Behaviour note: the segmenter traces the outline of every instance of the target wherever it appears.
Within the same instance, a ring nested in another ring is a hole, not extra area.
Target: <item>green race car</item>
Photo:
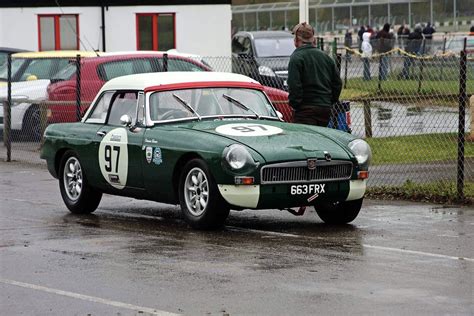
[[[287,209],[294,213],[290,208],[312,205],[325,223],[348,223],[356,218],[360,210],[365,192],[371,153],[370,148],[366,142],[347,133],[331,129],[283,122],[263,91],[263,86],[249,78],[238,74],[204,72],[200,73],[180,72],[131,75],[112,79],[103,86],[81,122],[50,125],[46,130],[41,156],[46,161],[50,173],[58,179],[62,197],[69,210],[74,213],[92,213],[98,206],[103,193],[133,197],[180,205],[185,220],[192,226],[199,229],[212,229],[223,225],[231,209]]]

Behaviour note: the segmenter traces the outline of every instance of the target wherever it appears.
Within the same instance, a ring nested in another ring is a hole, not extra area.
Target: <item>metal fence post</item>
[[[346,54],[345,65],[344,82],[344,90],[347,86],[347,82],[348,68],[349,51],[346,47]]]
[[[168,55],[169,54],[165,53],[163,55],[163,71],[166,72],[168,71]]]
[[[464,40],[464,47],[460,55],[460,75],[459,98],[459,113],[458,136],[458,146],[457,181],[457,196],[460,200],[464,199],[464,175],[465,153],[465,113],[467,97],[466,87],[467,81],[467,56],[466,51],[467,37]]]
[[[383,55],[380,55],[379,58],[379,66],[378,83],[378,91],[382,91],[381,81],[382,81],[381,75],[380,71],[381,72],[382,63]]]
[[[76,120],[79,121],[81,120],[81,56],[78,54],[76,57]]]
[[[371,113],[370,100],[364,100],[363,105],[364,103],[363,110],[364,114],[364,118],[365,134],[366,138],[371,138],[373,134],[372,129],[372,120]]]
[[[341,74],[342,57],[341,54],[336,54],[335,57],[336,65],[338,69],[339,75]]]
[[[7,150],[7,157],[6,161],[9,162],[11,161],[11,104],[12,100],[11,85],[12,81],[11,74],[11,68],[12,60],[11,55],[8,55],[7,64],[7,100],[3,103],[4,109],[4,144]]]

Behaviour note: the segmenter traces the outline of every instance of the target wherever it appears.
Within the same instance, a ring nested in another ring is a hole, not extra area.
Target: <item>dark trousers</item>
[[[295,110],[294,119],[294,123],[313,125],[321,126],[326,127],[328,126],[332,111],[332,107],[328,106],[327,107],[319,106],[302,106]]]

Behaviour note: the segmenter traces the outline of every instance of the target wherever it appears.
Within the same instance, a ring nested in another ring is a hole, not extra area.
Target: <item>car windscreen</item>
[[[255,39],[256,57],[273,57],[290,56],[295,49],[293,37],[276,37],[274,38],[259,38]]]
[[[68,59],[60,58],[16,58],[12,60],[12,78],[14,78],[14,81],[23,81],[41,79],[51,79],[51,77],[68,64]],[[3,79],[3,74],[0,75]]]
[[[28,62],[24,59],[12,59],[11,68],[11,74],[12,78],[15,78],[17,73],[24,63]],[[5,63],[0,66],[0,80],[4,80],[6,81],[8,76],[8,72],[7,63]]]
[[[244,88],[201,88],[154,92],[150,97],[149,102],[150,117],[152,121],[164,121],[187,118],[195,118],[199,115],[204,117],[209,116],[255,116],[255,112],[260,116],[277,118],[277,115],[270,103],[262,91]],[[235,103],[239,102],[249,109],[249,111]],[[187,108],[188,104],[192,109]],[[234,99],[233,103],[230,99]]]
[[[58,72],[51,78],[51,82],[55,82],[67,80],[71,79],[74,74],[75,74],[77,70],[76,63],[74,62],[69,62],[69,64]]]

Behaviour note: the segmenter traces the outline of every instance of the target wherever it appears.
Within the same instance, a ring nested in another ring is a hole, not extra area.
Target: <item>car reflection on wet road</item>
[[[224,229],[212,232],[193,231],[181,220],[178,207],[106,195],[97,212],[87,216],[77,216],[68,213],[61,200],[57,183],[43,168],[0,162],[0,307],[4,315],[173,315],[250,315],[379,314],[452,314],[469,315],[473,313],[474,231],[474,209],[467,207],[451,207],[403,202],[366,201],[360,215],[351,225],[329,226],[322,223],[313,210],[300,217],[276,210],[232,212]]]

